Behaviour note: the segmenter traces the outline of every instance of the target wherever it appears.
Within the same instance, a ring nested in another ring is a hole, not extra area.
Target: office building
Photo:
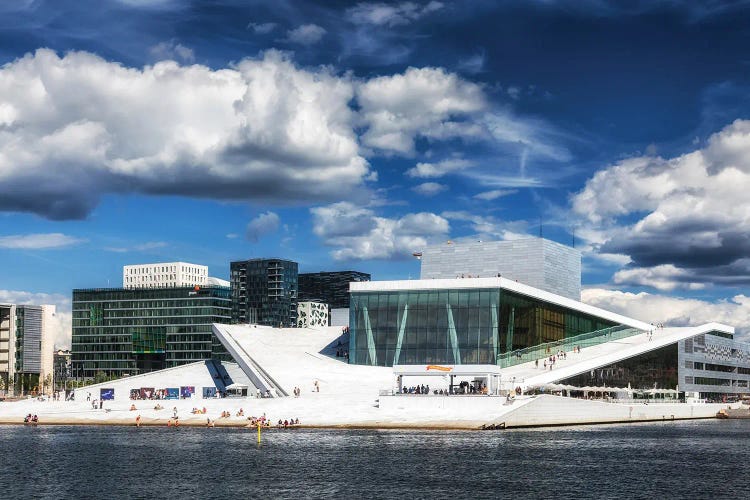
[[[123,267],[123,288],[128,289],[159,288],[201,286],[209,284],[208,267],[184,262],[168,262],[148,264],[128,265]]]
[[[10,394],[22,395],[29,394],[49,394],[52,390],[53,368],[53,333],[52,329],[56,307],[52,305],[25,305],[3,304],[0,307],[0,390]]]
[[[579,250],[543,238],[529,238],[507,241],[449,242],[424,248],[421,254],[421,279],[440,279],[502,277],[575,300],[580,300],[581,280],[581,255]]]
[[[367,273],[352,271],[337,271],[333,272],[301,273],[298,278],[299,286],[299,300],[317,300],[325,303],[329,305],[331,309],[348,309],[350,300],[349,287],[349,283],[354,282],[370,281],[371,275]]]
[[[254,323],[262,325],[278,327],[292,327],[297,325],[298,277],[298,263],[281,259],[252,259],[231,262],[230,275],[232,306],[232,323]]]
[[[212,358],[228,359],[226,352],[213,335],[211,327],[212,323],[227,323],[230,319],[231,305],[229,288],[217,286],[187,286],[167,288],[151,288],[79,289],[73,290],[71,369],[74,377],[91,379],[99,372],[109,377],[132,375]]]

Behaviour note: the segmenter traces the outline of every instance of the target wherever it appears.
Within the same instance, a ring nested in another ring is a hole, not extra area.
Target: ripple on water
[[[316,498],[327,497],[354,498],[610,498],[744,498],[744,467],[750,460],[750,421],[710,421],[703,421],[488,431],[267,430],[259,446],[253,429],[224,429],[143,427],[0,426],[0,490],[5,498]]]

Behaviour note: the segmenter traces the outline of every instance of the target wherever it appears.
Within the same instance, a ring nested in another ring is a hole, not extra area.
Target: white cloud
[[[736,327],[738,336],[747,337],[750,333],[750,297],[741,294],[735,296],[730,300],[722,300],[711,302],[697,299],[651,294],[645,292],[634,293],[596,288],[582,290],[582,302],[647,322],[660,323],[670,326],[693,326],[711,322],[718,322]]]
[[[613,275],[612,282],[619,285],[649,286],[664,291],[670,291],[679,287],[694,290],[705,288],[705,284],[697,282],[690,282],[691,274],[687,271],[676,267],[671,264],[665,264],[648,268],[632,268],[619,270]]]
[[[299,69],[282,54],[270,50],[260,59],[243,59],[232,69],[213,70],[199,65],[185,67],[170,61],[138,69],[127,68],[84,52],[73,52],[59,58],[53,51],[43,49],[0,67],[0,192],[0,210],[33,212],[55,219],[86,217],[103,193],[128,191],[234,199],[270,200],[287,202],[341,199],[343,193],[355,193],[370,173],[367,161],[360,155],[350,103],[356,90],[348,77],[337,77],[324,68],[316,71]]]
[[[15,249],[49,249],[66,247],[78,244],[84,242],[84,240],[60,233],[41,233],[37,234],[13,235],[4,236],[0,236],[0,248]]]
[[[356,206],[346,201],[327,206],[311,209],[314,231],[327,246],[338,247],[331,254],[335,260],[357,260],[407,258],[428,244],[445,238],[451,228],[446,218],[430,213],[407,214],[397,218],[378,217],[372,210]]]
[[[431,197],[448,190],[448,186],[441,184],[433,182],[427,182],[418,185],[412,188],[413,191],[423,196]]]
[[[53,324],[51,326],[54,342],[54,347],[67,348],[71,346],[72,325],[71,302],[70,297],[62,294],[51,294],[9,290],[0,290],[0,303],[18,304],[27,305],[52,305],[56,306],[56,311]]]
[[[275,213],[271,211],[262,213],[248,223],[246,231],[247,239],[253,242],[258,242],[261,238],[278,230],[280,222],[279,216]]]
[[[416,165],[405,172],[407,176],[415,178],[437,178],[466,169],[472,166],[472,162],[458,158],[444,160],[434,163],[421,162]]]
[[[495,216],[473,214],[466,211],[445,211],[440,215],[449,220],[467,223],[473,232],[469,239],[498,240],[509,240],[529,238],[527,231],[528,227],[526,221],[508,221],[496,218]]]
[[[412,68],[407,69],[403,74],[378,77],[363,83],[359,88],[358,95],[362,118],[368,127],[362,138],[364,144],[379,150],[409,154],[414,153],[414,138],[443,139],[454,137],[479,137],[483,132],[480,126],[461,120],[485,108],[486,104],[484,95],[480,87],[440,68]]]
[[[492,201],[502,197],[508,196],[519,192],[515,189],[504,189],[500,190],[493,190],[475,194],[473,198],[488,201]]]
[[[187,63],[192,63],[195,59],[193,50],[177,42],[173,38],[173,40],[162,42],[151,47],[149,50],[151,56],[155,61],[170,60],[181,61]]]
[[[750,201],[746,189],[750,184],[750,121],[737,120],[710,138],[707,147],[670,159],[648,156],[627,159],[597,172],[572,199],[572,209],[582,220],[582,227],[576,234],[586,238],[592,250],[600,253],[628,257],[631,266],[614,276],[621,282],[649,285],[659,289],[684,288],[693,289],[713,283],[723,285],[745,285],[750,283]]]
[[[154,241],[150,242],[147,242],[126,247],[105,247],[104,250],[112,252],[120,253],[137,252],[147,252],[149,251],[167,247],[169,245],[165,242],[161,241]]]
[[[247,29],[253,29],[254,33],[260,35],[267,34],[275,30],[277,24],[272,22],[260,23],[252,23],[252,22],[248,24]]]
[[[428,14],[440,10],[445,5],[441,2],[433,0],[425,4],[419,4],[411,1],[394,4],[388,4],[379,2],[373,3],[360,3],[347,11],[351,21],[358,24],[369,24],[379,26],[387,26],[391,27],[395,26],[408,24],[415,21]]]
[[[298,27],[287,32],[287,41],[303,45],[311,45],[319,42],[326,33],[326,29],[314,24],[306,24]]]

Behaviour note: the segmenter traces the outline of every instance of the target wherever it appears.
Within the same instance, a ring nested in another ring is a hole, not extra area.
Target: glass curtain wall
[[[397,364],[495,364],[498,354],[613,326],[615,323],[499,289],[443,289],[352,293],[350,312],[350,363],[386,366]]]
[[[656,350],[600,368],[560,381],[560,384],[578,387],[594,386],[599,387],[603,386],[624,388],[629,385],[633,389],[676,389],[678,381],[678,358],[677,343]]]

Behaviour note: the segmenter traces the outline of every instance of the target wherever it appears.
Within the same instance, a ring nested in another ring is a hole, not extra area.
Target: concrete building
[[[208,280],[208,267],[184,262],[167,262],[160,263],[129,265],[123,267],[123,288],[128,289],[160,288],[198,286],[206,285]]]
[[[481,242],[452,242],[426,247],[421,253],[421,279],[450,279],[464,277],[495,277],[500,276],[579,301],[581,288],[581,255],[579,250],[543,238],[530,238],[518,240]]]
[[[0,306],[0,390],[10,394],[22,395],[31,393],[48,394],[52,392],[53,366],[53,324],[56,307],[52,305],[25,305],[4,304]]]
[[[243,261],[235,261],[230,263],[230,275],[233,323],[250,323],[278,327],[294,327],[297,323],[298,279],[298,263],[281,259],[251,259]]]

